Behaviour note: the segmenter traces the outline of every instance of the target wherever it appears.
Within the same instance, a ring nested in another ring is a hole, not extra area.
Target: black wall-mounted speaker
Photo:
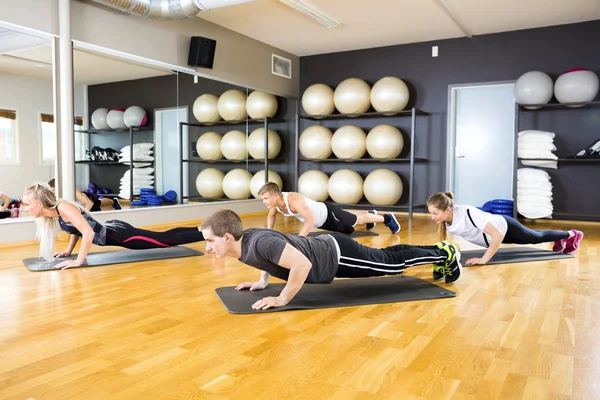
[[[191,39],[188,60],[188,65],[212,69],[213,65],[216,46],[216,40],[202,37],[192,37]]]

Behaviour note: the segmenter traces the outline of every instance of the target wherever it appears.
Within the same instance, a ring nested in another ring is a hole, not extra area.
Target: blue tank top
[[[95,232],[93,240],[93,244],[101,246],[105,246],[106,242],[106,228],[100,223],[94,219],[91,215],[87,213],[82,210],[81,213],[93,230]],[[58,219],[59,225],[62,231],[75,235],[82,238],[82,234],[72,223],[64,221],[57,206],[56,210],[58,214]]]

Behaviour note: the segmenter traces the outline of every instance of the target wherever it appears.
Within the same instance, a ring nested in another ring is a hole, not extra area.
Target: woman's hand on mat
[[[471,258],[466,261],[465,264],[470,265],[483,265],[487,263],[481,258]]]
[[[261,290],[265,289],[268,285],[268,281],[267,283],[260,281],[256,282],[244,282],[237,286],[235,290],[240,290],[249,289],[250,291]]]
[[[266,297],[254,303],[252,306],[253,309],[260,309],[265,310],[272,307],[278,307],[285,306],[285,304],[281,298],[279,297]]]
[[[67,260],[62,262],[56,266],[56,269],[62,269],[62,270],[74,267],[77,267],[81,265],[83,263],[77,260]]]
[[[57,258],[63,257],[67,257],[71,255],[71,252],[67,251],[61,251],[63,252],[58,252],[54,254],[54,257]]]

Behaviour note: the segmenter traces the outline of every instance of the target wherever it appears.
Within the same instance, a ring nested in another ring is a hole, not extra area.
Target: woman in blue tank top
[[[107,221],[104,225],[94,219],[92,215],[74,204],[63,200],[57,199],[49,187],[43,184],[36,184],[26,189],[24,193],[22,203],[28,213],[38,220],[38,229],[37,236],[40,240],[40,256],[45,258],[70,256],[80,237],[82,241],[77,259],[73,260],[67,260],[57,265],[57,269],[63,269],[80,266],[85,259],[92,244],[103,246],[118,246],[130,249],[149,249],[175,246],[204,240],[203,234],[196,227],[186,227],[176,228],[163,232],[157,232],[136,228],[123,221],[117,220]],[[72,235],[67,250],[55,253],[53,251],[54,240],[57,230],[57,223],[61,230]]]

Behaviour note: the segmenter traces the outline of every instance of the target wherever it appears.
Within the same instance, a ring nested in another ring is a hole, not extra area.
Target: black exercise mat
[[[325,234],[343,234],[350,237],[354,238],[367,237],[379,236],[380,235],[376,232],[370,231],[359,231],[355,230],[352,234],[346,234],[338,232],[329,231],[323,230],[319,231],[314,231],[309,233],[308,235],[309,237],[313,237]]]
[[[182,246],[175,246],[175,247],[144,250],[126,250],[95,253],[89,253],[81,266],[76,268],[90,267],[114,264],[119,264],[146,261],[176,258],[196,256],[200,256],[204,254],[199,251]],[[71,256],[48,261],[43,258],[29,258],[22,260],[30,271],[41,271],[56,270],[55,266],[61,262],[70,259],[76,259],[78,254],[72,254]]]
[[[239,291],[235,290],[235,286],[223,287],[214,290],[225,307],[230,313],[239,314],[248,314],[305,309],[320,309],[373,304],[377,304],[456,297],[456,293],[418,278],[409,276],[386,276],[386,277],[338,279],[329,284],[305,284],[299,292],[289,304],[283,307],[270,308],[266,310],[254,310],[250,307],[257,301],[267,296],[278,296],[285,285],[284,283],[270,284],[265,290],[253,291],[245,290]]]
[[[487,264],[498,264],[513,263],[533,261],[539,261],[555,259],[561,259],[574,258],[573,255],[559,253],[532,247],[526,247],[520,246],[516,247],[500,248],[498,251]],[[477,266],[475,265],[466,265],[465,262],[471,258],[480,258],[485,254],[485,249],[479,249],[477,250],[473,250],[461,251],[461,261],[464,267]]]

